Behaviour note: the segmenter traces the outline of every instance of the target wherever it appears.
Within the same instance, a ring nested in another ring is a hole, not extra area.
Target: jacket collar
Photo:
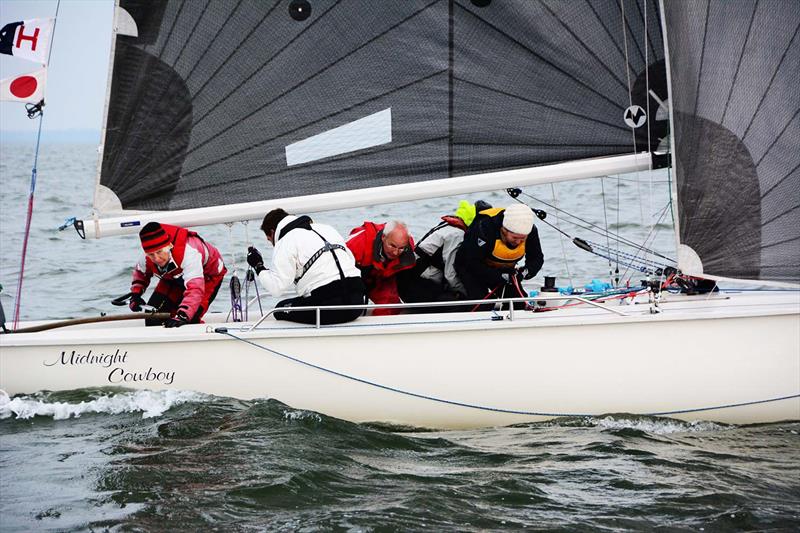
[[[276,228],[276,243],[287,234],[291,231],[298,228],[309,230],[311,229],[311,217],[304,215],[300,216],[286,215],[278,224]]]

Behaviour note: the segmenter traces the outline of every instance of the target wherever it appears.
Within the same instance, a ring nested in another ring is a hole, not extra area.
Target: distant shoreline
[[[53,130],[49,131],[45,130],[42,133],[41,143],[45,144],[100,144],[101,130]],[[36,142],[37,132],[35,131],[0,131],[0,144],[27,144]]]

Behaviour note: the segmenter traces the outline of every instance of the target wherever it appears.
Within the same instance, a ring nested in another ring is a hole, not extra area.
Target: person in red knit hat
[[[133,268],[129,306],[133,312],[141,311],[145,301],[142,296],[154,275],[160,279],[147,303],[160,312],[169,312],[172,316],[164,322],[147,319],[147,325],[163,325],[167,327],[179,327],[188,323],[199,323],[216,296],[227,270],[217,249],[194,232],[177,226],[150,222],[143,227],[139,234],[144,254]]]

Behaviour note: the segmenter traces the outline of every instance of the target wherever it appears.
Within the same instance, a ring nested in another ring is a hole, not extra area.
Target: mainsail
[[[433,184],[442,180],[599,157],[649,152],[667,132],[666,121],[641,120],[667,98],[659,8],[655,0],[608,0],[585,2],[458,0],[411,0],[375,3],[361,0],[277,1],[121,0],[119,7],[131,17],[137,31],[117,35],[105,141],[94,211],[100,216],[122,212],[190,210],[402,184]],[[647,167],[650,158],[638,158],[617,167],[598,166],[592,175]],[[110,234],[135,228],[141,217],[121,218]],[[502,180],[482,179],[483,190],[508,187]],[[637,127],[626,124],[626,114],[632,115]]]
[[[800,283],[800,84],[800,6],[795,0],[723,2],[707,0],[688,2],[664,2],[674,134],[674,150],[678,215],[679,267],[686,273],[743,279]]]

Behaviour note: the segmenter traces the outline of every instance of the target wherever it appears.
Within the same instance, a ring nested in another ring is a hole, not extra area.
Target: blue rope
[[[576,413],[561,413],[539,412],[517,410],[497,408],[472,404],[439,398],[391,387],[329,369],[274,350],[251,341],[234,335],[223,329],[217,329],[216,332],[224,335],[300,364],[347,379],[386,390],[418,398],[456,406],[494,412],[532,416],[567,417],[584,417],[597,416],[596,414]],[[709,407],[647,413],[642,413],[646,416],[658,416],[705,411],[766,403],[795,398],[800,398],[800,393],[776,398]]]
[[[643,273],[652,272],[659,268],[664,269],[667,265],[644,259],[632,254],[619,250],[609,250],[606,246],[590,241],[585,241],[592,246],[592,253],[600,257],[610,260],[617,260],[618,258],[611,255],[618,256],[627,261],[627,263],[619,263],[623,266],[635,269]]]

